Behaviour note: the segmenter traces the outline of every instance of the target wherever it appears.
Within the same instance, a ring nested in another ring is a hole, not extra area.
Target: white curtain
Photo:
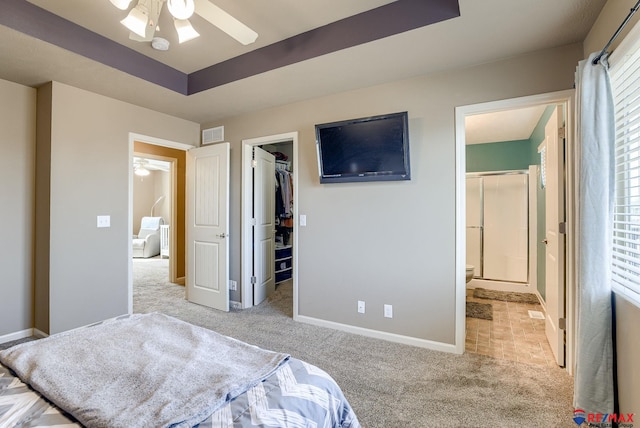
[[[614,105],[605,57],[596,65],[591,64],[596,54],[592,54],[589,58],[579,63],[576,75],[577,101],[578,181],[578,205],[577,226],[578,236],[576,368],[575,373],[574,406],[588,413],[613,413],[614,406],[612,326],[611,283],[611,227],[613,200],[614,170]]]

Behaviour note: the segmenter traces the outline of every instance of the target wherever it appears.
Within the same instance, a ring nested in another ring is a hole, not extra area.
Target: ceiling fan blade
[[[195,0],[195,12],[203,18],[223,31],[244,45],[252,44],[257,39],[258,34],[229,14],[212,3],[208,0]]]
[[[129,39],[140,42],[149,42],[153,39],[158,23],[159,18],[164,0],[139,0],[139,4],[143,5],[148,12],[148,17],[149,19],[145,31],[145,37],[141,37],[141,36],[133,32],[130,33]]]
[[[155,33],[155,27],[147,26],[145,33],[145,37],[142,37],[137,34],[133,32],[130,32],[129,39],[134,41],[143,42],[148,42],[152,41],[153,38]]]

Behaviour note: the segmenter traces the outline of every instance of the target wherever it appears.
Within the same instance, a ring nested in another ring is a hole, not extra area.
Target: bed
[[[335,381],[323,370],[289,355],[265,350],[159,313],[125,316],[15,346],[0,352],[0,427],[68,426],[109,427],[329,427],[359,428],[358,419]]]

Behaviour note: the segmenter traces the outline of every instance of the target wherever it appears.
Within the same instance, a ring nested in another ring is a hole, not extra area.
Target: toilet
[[[474,275],[474,271],[475,267],[472,265],[466,265],[466,283],[468,283],[472,280]]]

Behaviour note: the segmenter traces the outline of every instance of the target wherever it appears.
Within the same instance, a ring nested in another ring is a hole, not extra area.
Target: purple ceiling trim
[[[184,73],[122,45],[115,42],[24,0],[0,0],[0,24],[96,61],[145,80],[182,94],[187,95],[188,76]]]
[[[24,0],[0,0],[0,24],[94,60],[152,83],[185,95],[190,95],[258,74],[330,53],[460,16],[458,0],[401,0],[340,20],[250,52],[192,73],[188,75],[125,46],[115,42]]]
[[[329,24],[247,53],[189,74],[189,95],[203,91],[261,73],[334,52],[460,16],[458,0],[400,0]]]

